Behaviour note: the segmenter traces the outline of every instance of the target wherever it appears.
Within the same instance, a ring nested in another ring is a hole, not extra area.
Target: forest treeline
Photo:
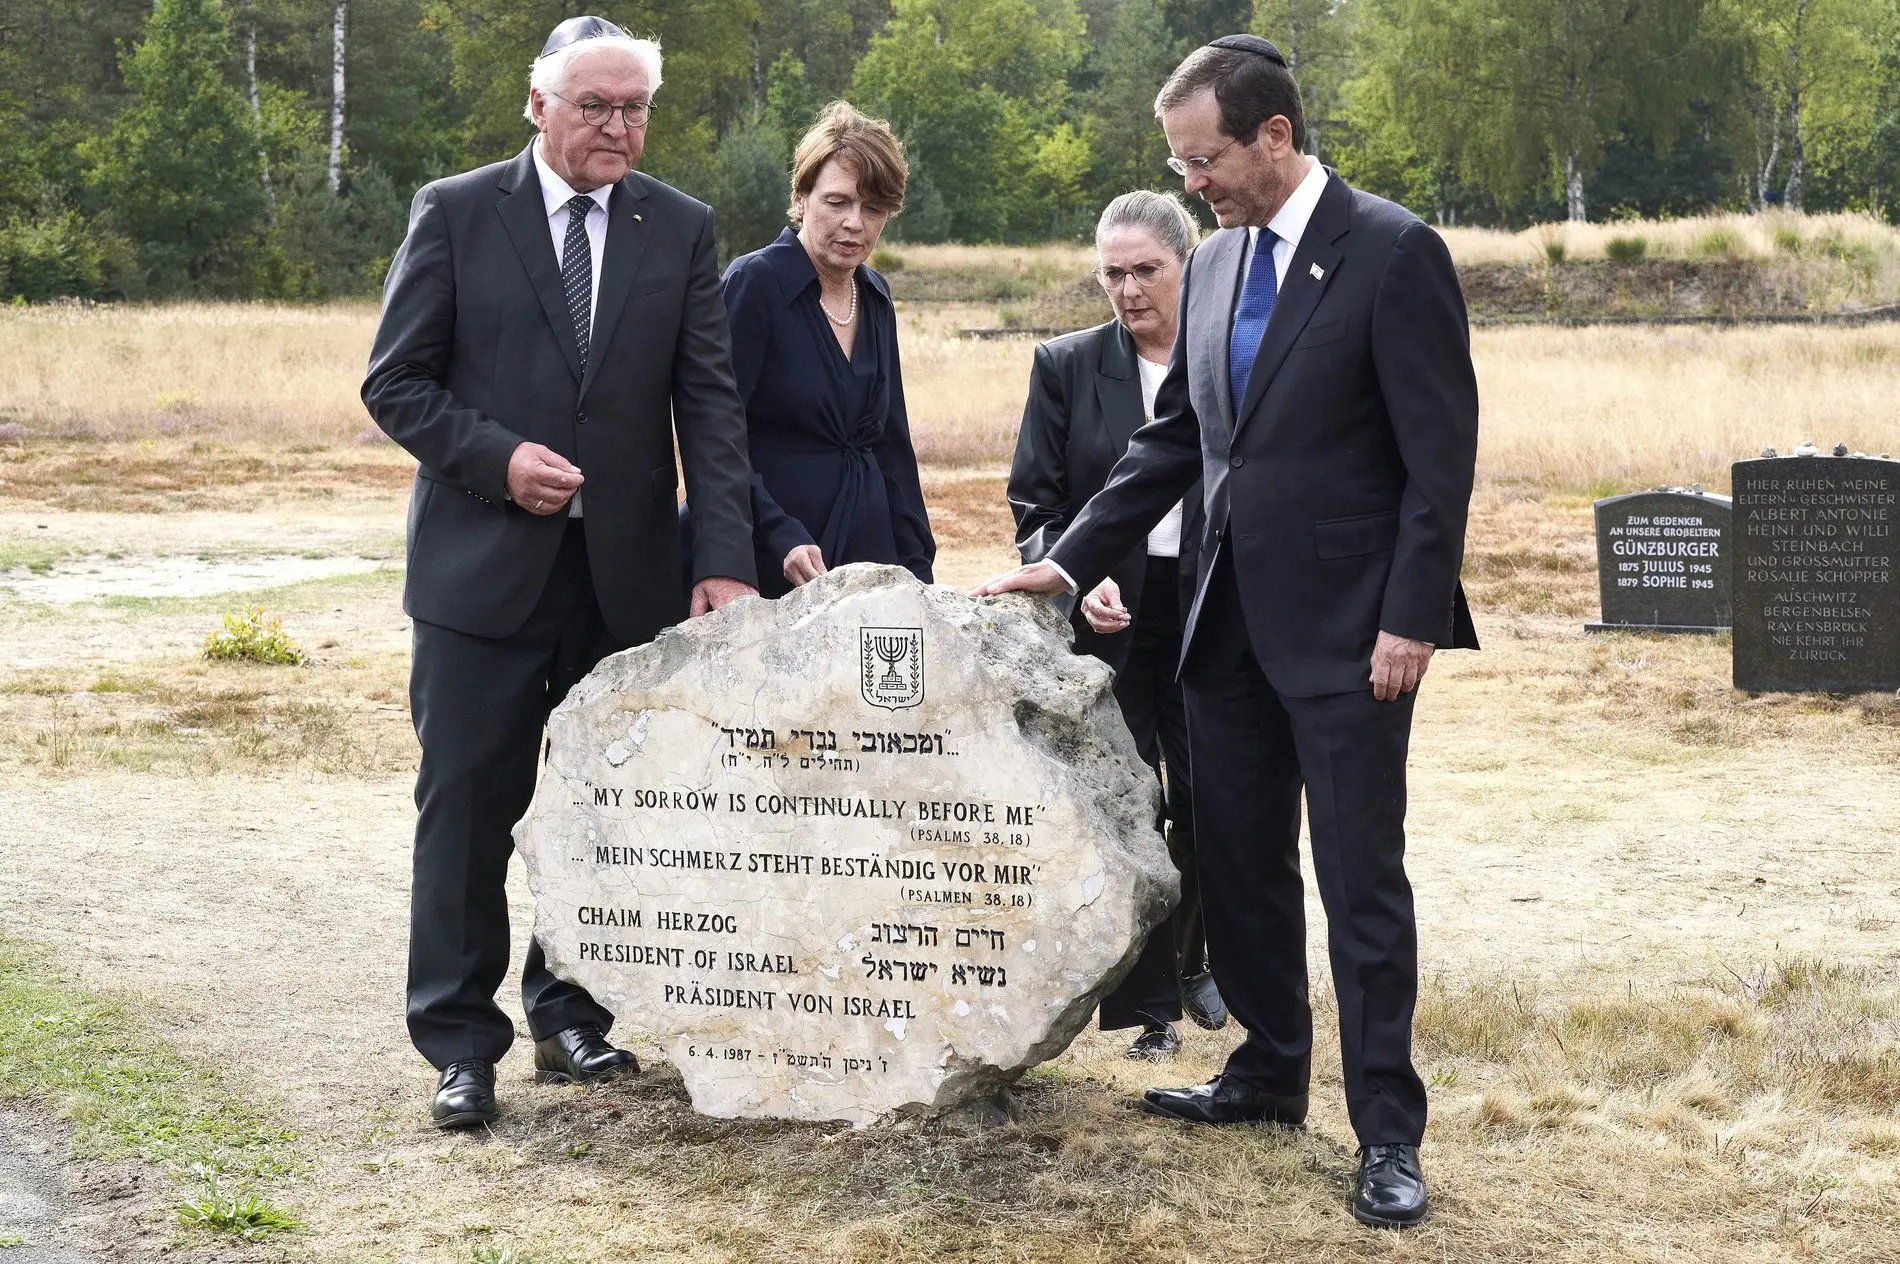
[[[891,233],[907,241],[1019,242],[1084,236],[1103,202],[1130,187],[1169,187],[1165,141],[1151,113],[1154,93],[1182,53],[1217,34],[1253,29],[1284,48],[1304,90],[1314,152],[1352,181],[1440,223],[1517,225],[1540,220],[1689,215],[1717,209],[1862,210],[1900,222],[1900,0],[658,0],[0,0],[0,294],[18,298],[179,296],[313,298],[372,292],[401,234],[410,194],[426,180],[514,154],[531,134],[521,115],[529,61],[554,23],[594,11],[664,44],[667,62],[643,167],[715,205],[727,254],[762,245],[783,225],[789,150],[822,103],[841,95],[894,124],[913,162],[909,203]]]

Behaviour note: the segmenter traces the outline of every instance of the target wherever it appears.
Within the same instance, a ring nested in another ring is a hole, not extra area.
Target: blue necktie
[[[1275,305],[1277,294],[1277,279],[1272,252],[1277,236],[1271,229],[1262,227],[1259,232],[1247,278],[1234,315],[1230,345],[1230,374],[1231,402],[1238,423],[1238,413],[1244,399],[1250,373]]]

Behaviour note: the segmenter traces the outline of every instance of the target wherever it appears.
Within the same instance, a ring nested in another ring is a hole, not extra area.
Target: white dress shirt
[[[1283,289],[1293,257],[1327,182],[1327,171],[1318,161],[1308,158],[1310,165],[1306,174],[1268,224],[1277,237],[1272,252],[1276,273],[1276,291]],[[1241,285],[1244,289],[1258,242],[1259,226],[1249,226],[1248,231],[1248,249],[1243,253]],[[1051,563],[1072,593],[1076,591],[1075,580],[1052,559]],[[1177,557],[1181,509],[1179,505],[1169,513],[1174,522]],[[1150,550],[1153,554],[1154,534],[1150,535]],[[1153,406],[1150,394],[1148,408],[1152,417]]]
[[[561,264],[570,215],[568,201],[577,194],[546,162],[542,153],[543,139],[538,139],[532,151],[539,178],[557,265]],[[589,212],[584,227],[590,244],[591,266],[590,307],[589,311],[590,335],[598,300],[607,224],[607,210],[613,187],[609,184],[587,194],[599,208],[599,213]],[[582,496],[578,490],[569,503],[569,517],[582,517]]]
[[[1309,159],[1311,164],[1307,173],[1267,225],[1277,237],[1272,252],[1276,274],[1276,291],[1283,289],[1291,262],[1327,182],[1327,171],[1318,161]],[[1241,285],[1244,290],[1258,243],[1259,226],[1248,227],[1248,249],[1243,255]]]
[[[1180,552],[1180,541],[1184,512],[1184,502],[1178,502],[1147,536],[1147,555],[1178,559]],[[1137,355],[1137,364],[1146,420],[1152,421],[1155,413],[1155,403],[1159,387],[1167,372],[1166,363],[1157,363]]]
[[[537,140],[533,150],[533,157],[538,172],[557,266],[561,263],[570,213],[566,203],[577,194],[547,163],[542,154],[543,140]],[[590,328],[597,305],[607,225],[607,210],[614,186],[606,185],[587,194],[599,208],[599,214],[589,212],[585,228],[589,240],[592,268],[590,304]]]

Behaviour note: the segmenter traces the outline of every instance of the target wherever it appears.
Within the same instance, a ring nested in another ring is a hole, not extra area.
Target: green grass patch
[[[62,542],[33,539],[0,540],[0,573],[21,569],[37,574],[48,573],[56,563],[70,557],[81,555],[82,551]]]
[[[252,1187],[288,1176],[297,1168],[296,1135],[244,1101],[215,1074],[178,1054],[120,1001],[84,991],[54,976],[36,951],[0,939],[0,1100],[15,1098],[44,1103],[72,1124],[75,1156],[103,1160],[136,1159],[162,1166],[180,1191],[180,1222],[216,1228],[212,1221],[187,1215],[256,1212],[265,1234],[293,1226],[295,1220],[254,1193]]]
[[[283,629],[281,616],[269,616],[261,605],[253,605],[241,611],[223,613],[221,628],[207,636],[203,653],[206,659],[228,661],[251,661],[268,665],[303,666],[309,661],[308,655]]]
[[[56,608],[68,611],[94,607],[158,615],[179,614],[200,614],[221,615],[228,607],[234,595],[243,597],[247,604],[259,604],[288,615],[330,609],[343,594],[400,591],[404,574],[402,566],[392,565],[379,570],[337,575],[237,593],[209,594],[185,597],[107,596]]]
[[[1644,259],[1648,251],[1648,243],[1646,238],[1640,235],[1612,236],[1605,245],[1605,253],[1607,258],[1614,262],[1625,263],[1636,263]]]
[[[214,1180],[205,1196],[187,1199],[179,1209],[178,1220],[181,1225],[234,1236],[244,1241],[259,1241],[273,1234],[298,1229],[302,1224],[294,1216],[254,1192],[225,1193]]]
[[[1719,227],[1706,232],[1693,242],[1693,253],[1701,257],[1710,258],[1741,259],[1748,254],[1747,245],[1739,232],[1730,227]]]

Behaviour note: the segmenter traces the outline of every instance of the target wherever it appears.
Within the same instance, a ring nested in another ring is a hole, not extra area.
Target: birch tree
[[[332,92],[328,168],[328,187],[333,198],[339,193],[341,180],[344,118],[346,105],[346,32],[348,0],[335,0],[332,27]]]
[[[1872,81],[1879,10],[1865,0],[1729,0],[1751,40],[1755,69],[1749,88],[1755,119],[1755,200],[1758,208],[1774,201],[1778,176],[1780,202],[1790,210],[1802,209],[1814,115],[1867,106],[1867,102],[1850,99]]]

